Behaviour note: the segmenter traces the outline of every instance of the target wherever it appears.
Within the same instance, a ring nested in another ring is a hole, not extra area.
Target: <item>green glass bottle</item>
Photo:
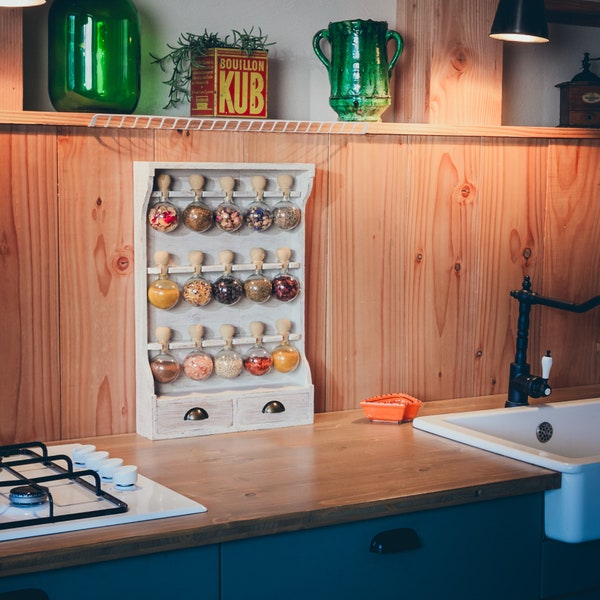
[[[49,94],[53,106],[59,111],[121,113],[126,114],[135,111],[140,93],[140,26],[138,12],[131,0],[54,0],[49,10],[48,25]]]

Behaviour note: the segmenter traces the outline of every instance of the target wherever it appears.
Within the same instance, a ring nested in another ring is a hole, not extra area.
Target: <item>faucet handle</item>
[[[551,355],[551,351],[547,349],[545,357],[544,355],[541,360],[542,366],[542,379],[548,380],[549,378],[553,360]]]

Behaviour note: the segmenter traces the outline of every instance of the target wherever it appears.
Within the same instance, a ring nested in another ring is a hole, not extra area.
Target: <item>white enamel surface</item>
[[[561,472],[578,472],[586,465],[600,463],[600,398],[578,401],[543,404],[543,405],[479,411],[415,418],[414,427],[464,443]],[[537,426],[544,422],[551,423],[553,430],[552,438],[546,443],[539,442],[536,436]]]
[[[415,418],[412,424],[415,428],[485,450],[562,473],[561,489],[546,492],[545,513],[545,533],[550,538],[572,543],[576,543],[600,538],[600,399],[592,399],[513,408],[477,411]],[[541,423],[549,423],[552,427],[552,436],[548,442],[538,442],[536,431]]]
[[[8,540],[108,526],[206,512],[206,507],[172,490],[137,473],[137,468],[131,466],[122,468],[127,481],[133,480],[134,484],[125,489],[120,489],[112,482],[102,481],[102,489],[116,498],[128,504],[128,510],[124,513],[94,517],[41,525],[30,525],[13,529],[0,529],[0,542]],[[55,514],[68,514],[72,512],[101,509],[113,505],[106,500],[73,483],[61,481],[45,484],[50,488],[54,498]],[[32,521],[39,517],[48,516],[48,504],[24,509],[10,506],[8,499],[9,487],[0,488],[0,523],[25,519]],[[69,454],[77,446],[71,445],[49,447],[50,454]],[[7,476],[0,469],[0,480]]]

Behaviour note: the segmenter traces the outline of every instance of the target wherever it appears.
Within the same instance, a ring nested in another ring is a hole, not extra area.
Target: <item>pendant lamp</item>
[[[15,8],[24,7],[37,6],[45,4],[47,0],[0,0],[0,8]]]
[[[549,41],[548,30],[545,13],[544,0],[499,0],[497,11],[491,28],[490,37],[498,40],[531,43],[543,43]]]

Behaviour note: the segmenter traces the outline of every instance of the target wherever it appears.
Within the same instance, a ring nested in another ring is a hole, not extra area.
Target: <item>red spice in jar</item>
[[[286,274],[281,274],[273,278],[272,283],[272,288],[274,296],[278,299],[284,302],[288,302],[294,299],[298,296],[300,289],[298,280],[290,275]]]
[[[244,366],[247,372],[251,374],[256,376],[260,376],[265,374],[269,372],[273,364],[273,358],[270,356],[265,356],[256,355],[252,356],[249,356],[244,359]]]

